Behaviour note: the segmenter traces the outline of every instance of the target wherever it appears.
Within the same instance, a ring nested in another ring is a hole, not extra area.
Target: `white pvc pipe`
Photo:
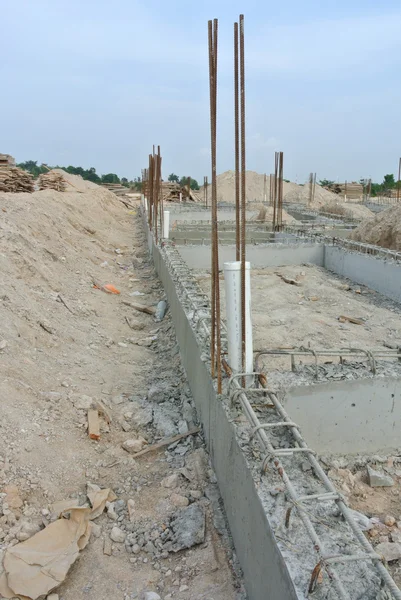
[[[182,200],[182,192],[180,192],[179,197],[179,201],[181,204]]]
[[[144,201],[145,197],[144,194],[141,194],[141,205],[144,206]]]
[[[169,236],[170,214],[170,211],[164,211],[163,216],[164,216],[163,229],[163,238],[168,240]]]
[[[147,213],[148,209],[147,198],[145,197],[144,198],[144,202],[145,210]]]
[[[228,362],[234,373],[242,372],[242,351],[241,318],[241,261],[224,263],[225,292],[226,302],[226,314],[228,345]],[[252,331],[251,308],[250,267],[250,262],[245,262],[245,317],[246,343],[245,370],[248,374],[253,372],[253,340]],[[246,381],[247,388],[252,382],[252,377],[248,377]]]

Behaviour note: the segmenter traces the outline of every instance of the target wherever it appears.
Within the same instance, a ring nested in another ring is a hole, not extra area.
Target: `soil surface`
[[[0,279],[0,347],[2,414],[0,425],[0,554],[53,521],[52,502],[72,498],[84,504],[88,483],[114,490],[117,498],[95,522],[95,528],[90,541],[56,592],[64,600],[128,600],[145,597],[150,590],[163,599],[229,600],[245,597],[226,525],[214,474],[209,463],[201,434],[187,435],[198,424],[169,313],[158,323],[152,315],[139,312],[126,303],[139,303],[154,309],[165,296],[145,253],[142,224],[136,211],[129,211],[113,194],[97,186],[72,179],[71,191],[63,193],[49,190],[27,194],[0,194]],[[180,550],[174,537],[174,519],[180,517],[186,527],[192,527],[186,509],[195,506],[202,519],[196,544]],[[128,440],[139,440],[144,447],[178,434],[184,434],[183,440],[136,458],[121,446]],[[100,416],[100,440],[90,440],[87,431],[87,409],[96,408]],[[110,534],[115,526],[121,531],[121,541],[111,541]],[[112,284],[121,294],[105,293],[102,285]]]

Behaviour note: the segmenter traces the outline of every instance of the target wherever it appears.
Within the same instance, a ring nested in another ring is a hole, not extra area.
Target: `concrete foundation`
[[[330,382],[308,386],[297,387],[289,390],[283,402],[289,414],[300,427],[307,442],[317,453],[332,454],[353,454],[360,453],[373,454],[383,452],[392,452],[401,446],[399,427],[401,416],[401,378],[373,378],[352,381]]]
[[[323,267],[324,255],[324,246],[317,244],[301,244],[281,245],[273,244],[275,245],[253,246],[247,246],[247,260],[251,262],[251,267],[260,267],[258,268],[291,265],[299,265],[309,262]],[[182,257],[187,263],[190,268],[201,269],[209,269],[211,265],[211,248],[207,246],[200,247],[192,246],[181,246],[178,248]],[[219,268],[223,268],[224,262],[235,260],[235,246],[224,246],[219,248]]]
[[[397,263],[370,256],[355,252],[350,252],[339,247],[326,245],[324,256],[324,267],[329,270],[334,272],[339,275],[351,279],[360,284],[365,285],[386,297],[401,303],[401,265]]]

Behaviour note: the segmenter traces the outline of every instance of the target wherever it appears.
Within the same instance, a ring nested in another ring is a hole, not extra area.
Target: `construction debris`
[[[49,189],[53,189],[60,192],[64,192],[66,189],[66,183],[63,176],[60,172],[54,171],[50,171],[50,172],[39,175],[39,190]]]
[[[26,192],[30,193],[34,191],[33,178],[32,174],[16,167],[4,166],[0,166],[0,191],[5,192]]]
[[[96,440],[100,440],[100,428],[99,415],[98,410],[88,410],[88,432],[90,439]]]
[[[175,182],[162,182],[161,192],[164,201],[170,201],[174,202],[181,201],[186,201],[201,202],[201,197],[195,192],[186,186],[180,186],[180,184]]]
[[[362,325],[364,325],[364,321],[363,320],[348,316],[342,315],[340,315],[338,319],[341,323],[349,322],[353,324]]]

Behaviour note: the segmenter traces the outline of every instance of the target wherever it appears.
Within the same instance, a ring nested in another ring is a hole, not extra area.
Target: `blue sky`
[[[276,4],[252,0],[176,1],[96,0],[22,0],[15,2],[0,0],[0,53],[8,59],[0,64],[1,99],[0,126],[0,152],[9,152],[19,161],[34,159],[52,164],[94,166],[99,173],[112,172],[130,178],[139,175],[153,144],[161,144],[164,177],[172,171],[201,179],[210,172],[210,141],[207,43],[207,19],[219,18],[218,172],[233,168],[233,23],[242,11],[245,16],[247,120],[247,168],[268,173],[273,169],[274,150],[284,151],[285,177],[302,182],[315,170],[318,178],[358,179],[367,176],[380,181],[386,172],[396,172],[401,144],[401,2],[392,0],[282,1]]]

